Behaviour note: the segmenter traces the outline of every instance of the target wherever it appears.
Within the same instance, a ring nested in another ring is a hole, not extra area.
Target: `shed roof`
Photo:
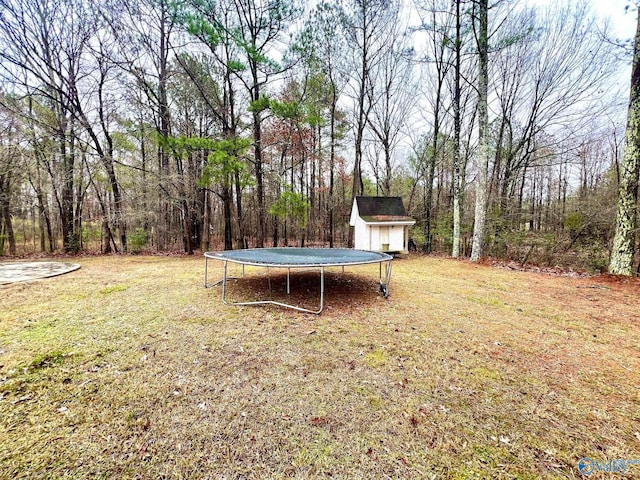
[[[414,219],[407,216],[401,197],[362,196],[356,196],[355,201],[357,205],[358,213],[361,218],[367,222],[401,222],[414,221]]]

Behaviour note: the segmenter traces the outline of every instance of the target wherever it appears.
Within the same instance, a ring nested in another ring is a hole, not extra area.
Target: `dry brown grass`
[[[508,271],[445,259],[418,257],[395,261],[389,300],[377,295],[377,269],[365,267],[329,276],[326,310],[320,317],[272,307],[234,307],[221,305],[219,288],[203,289],[203,258],[110,257],[78,259],[82,270],[58,278],[0,287],[0,478],[350,478],[578,478],[577,461],[584,456],[599,460],[640,458],[640,338],[638,307],[639,282],[603,278],[571,279]],[[264,277],[235,284],[229,295],[245,298],[266,287]],[[313,307],[316,277],[310,276],[291,296]],[[640,477],[640,465],[630,466],[625,478]]]

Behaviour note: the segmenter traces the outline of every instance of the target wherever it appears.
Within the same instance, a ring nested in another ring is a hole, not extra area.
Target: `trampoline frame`
[[[228,251],[208,252],[204,253],[205,259],[204,287],[209,288],[222,284],[222,302],[226,305],[242,306],[265,305],[275,305],[307,313],[320,314],[324,309],[325,281],[324,276],[325,268],[341,267],[344,272],[344,267],[379,263],[379,277],[380,291],[384,297],[388,298],[393,256],[384,253],[361,250],[340,249],[303,248],[281,247],[259,249],[248,249],[252,251],[264,250],[265,254],[275,250],[285,252],[289,250],[307,250],[315,252],[326,250],[336,251],[337,250],[365,252],[380,256],[370,260],[326,262],[290,263],[250,261],[228,257],[224,254],[231,252],[239,252],[239,250]],[[319,308],[314,310],[297,305],[271,300],[263,300],[232,302],[227,302],[227,280],[232,279],[238,279],[244,277],[246,265],[267,268],[269,275],[269,291],[271,291],[271,285],[270,268],[287,269],[286,293],[290,295],[290,273],[292,269],[318,269],[320,274],[320,289]],[[209,260],[223,261],[223,274],[221,279],[209,284],[209,272],[208,264]],[[228,262],[242,265],[242,277],[228,277]],[[383,262],[384,264],[384,282],[383,279]]]

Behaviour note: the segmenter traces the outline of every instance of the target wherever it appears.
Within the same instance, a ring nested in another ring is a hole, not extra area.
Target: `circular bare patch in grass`
[[[11,283],[38,279],[56,276],[71,272],[80,268],[79,264],[64,262],[46,262],[12,262],[0,263],[0,285]]]

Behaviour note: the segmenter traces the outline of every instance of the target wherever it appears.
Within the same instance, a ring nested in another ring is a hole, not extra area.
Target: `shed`
[[[407,253],[409,236],[408,231],[409,227],[417,222],[407,215],[401,197],[356,196],[352,208],[350,220],[350,225],[355,228],[354,237],[356,249],[387,252]]]

